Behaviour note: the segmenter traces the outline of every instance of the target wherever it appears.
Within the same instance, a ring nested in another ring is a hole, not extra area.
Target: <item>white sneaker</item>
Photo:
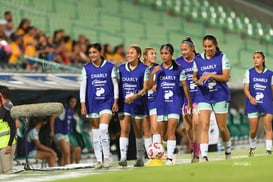
[[[94,168],[97,169],[102,169],[103,167],[103,166],[102,162],[97,162]]]
[[[166,167],[167,166],[171,166],[174,165],[172,160],[171,159],[167,159],[165,162]]]
[[[111,165],[111,160],[109,158],[105,158],[104,161],[103,167],[105,168],[109,168],[113,165]]]

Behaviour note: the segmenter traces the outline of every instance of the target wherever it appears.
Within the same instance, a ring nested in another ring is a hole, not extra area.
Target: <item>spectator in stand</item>
[[[14,31],[13,28],[13,17],[11,11],[5,11],[4,16],[4,17],[7,22],[6,28],[5,32],[8,37],[10,37],[10,36],[13,32]]]
[[[37,42],[35,38],[36,34],[36,30],[33,26],[29,26],[26,30],[26,34],[23,37],[23,45],[24,55],[27,56],[32,57],[36,57],[36,46]],[[32,70],[36,69],[37,65],[34,61],[26,60],[24,60],[24,63],[23,63],[26,70]]]
[[[24,18],[20,21],[19,25],[16,30],[16,34],[21,35],[22,35],[26,34],[26,30],[29,29],[27,28],[31,26],[31,23],[29,19],[25,18]]]
[[[13,16],[11,12],[12,11],[5,11],[4,13],[4,17],[7,22],[12,21],[13,21]]]
[[[85,53],[83,52],[79,43],[80,42],[74,42],[73,47],[72,53],[71,56],[71,63],[74,65],[79,66],[85,64],[89,62],[89,60]]]
[[[88,39],[87,39],[85,35],[81,34],[80,34],[78,38],[78,42],[80,46],[81,52],[82,50],[85,54],[88,50],[87,49],[87,45],[89,45],[90,44]]]
[[[47,160],[48,162],[48,166],[50,167],[54,167],[56,161],[57,155],[53,149],[46,146],[41,143],[39,137],[39,133],[40,129],[43,125],[44,122],[42,118],[36,117],[34,117],[30,119],[30,126],[28,130],[27,137],[27,146],[28,156],[43,160]]]
[[[0,62],[3,63],[7,63],[11,53],[10,45],[8,44],[8,40],[7,36],[6,36],[4,31],[0,30]]]
[[[38,56],[38,58],[45,60],[49,60],[50,54],[54,53],[54,48],[53,48],[48,45],[47,38],[45,34],[42,34],[38,36],[38,44],[36,48],[36,52]]]
[[[50,49],[54,50],[54,51],[48,54],[48,59],[49,61],[53,61],[58,63],[62,63],[62,59],[57,53],[56,49],[56,45],[54,44],[53,37],[49,36],[47,36],[47,44]]]
[[[14,33],[12,33],[10,37],[11,43],[10,42],[11,51],[11,55],[8,62],[11,65],[17,65],[20,59],[20,58],[23,54],[23,52],[21,48],[20,47],[21,43],[22,45],[22,38],[21,36]]]
[[[5,37],[4,35],[6,41],[7,39],[8,41],[8,36],[6,34],[7,21],[4,19],[0,19],[0,31],[3,32],[4,32]]]
[[[116,46],[114,49],[112,57],[112,62],[116,65],[120,65],[125,62],[125,48],[123,44],[119,44],[121,45]]]
[[[106,60],[112,61],[112,49],[110,44],[107,43],[103,45],[103,56],[104,56]]]

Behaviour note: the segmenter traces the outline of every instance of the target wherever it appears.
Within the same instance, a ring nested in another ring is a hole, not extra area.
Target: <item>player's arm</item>
[[[243,82],[244,84],[244,93],[249,100],[251,104],[255,105],[257,104],[256,100],[251,94],[249,90],[249,72],[248,69],[245,73]]]
[[[83,67],[81,76],[80,89],[80,97],[81,109],[81,113],[82,115],[86,115],[87,113],[85,103],[86,98],[86,94],[87,78],[85,68],[84,69]]]
[[[114,102],[112,107],[112,111],[114,112],[118,112],[118,108],[119,110],[118,105],[119,92],[118,81],[118,75],[119,75],[117,71],[117,69],[115,66],[112,71],[112,80],[114,92]]]
[[[59,116],[55,115],[51,115],[53,116],[50,116],[49,122],[50,128],[50,137],[54,137],[55,133],[55,127],[54,129],[55,119]]]

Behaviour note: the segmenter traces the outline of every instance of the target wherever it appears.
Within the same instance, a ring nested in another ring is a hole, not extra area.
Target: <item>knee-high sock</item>
[[[120,137],[119,142],[120,148],[121,160],[126,160],[127,158],[127,153],[129,141],[129,139],[124,137]]]
[[[174,151],[176,147],[176,140],[167,140],[167,158],[172,160],[174,155]]]
[[[161,138],[160,134],[154,134],[152,137],[152,142],[155,143],[161,143]]]
[[[256,148],[257,137],[256,139],[256,137],[254,138],[249,137],[249,140],[250,148]]]
[[[146,153],[148,154],[149,145],[152,143],[152,138],[151,137],[149,138],[144,138],[144,142]]]
[[[109,138],[108,126],[110,125],[106,124],[100,124],[99,127],[101,134],[101,143],[104,159],[107,158],[109,158],[110,154],[110,136]]]
[[[136,151],[137,157],[136,155],[137,159],[142,159],[143,161],[144,157],[144,150],[145,152],[144,147],[144,141],[143,137],[141,138],[136,138]]]
[[[272,151],[272,140],[270,140],[266,139],[266,150]]]
[[[231,140],[230,140],[226,142],[223,142],[224,148],[225,146],[225,151],[226,153],[230,153],[231,151]]]
[[[92,129],[93,141],[93,147],[96,158],[98,162],[102,162],[102,156],[101,141],[101,137],[100,130],[98,129]]]
[[[206,156],[207,158],[208,150],[208,144],[206,143],[201,143],[200,146],[201,155],[202,157]]]

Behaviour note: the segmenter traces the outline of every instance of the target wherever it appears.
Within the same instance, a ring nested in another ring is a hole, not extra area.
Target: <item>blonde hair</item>
[[[143,50],[143,57],[142,62],[146,64],[146,60],[147,61],[144,56],[148,56],[147,55],[150,50],[156,50],[154,48],[150,47],[146,48]]]

